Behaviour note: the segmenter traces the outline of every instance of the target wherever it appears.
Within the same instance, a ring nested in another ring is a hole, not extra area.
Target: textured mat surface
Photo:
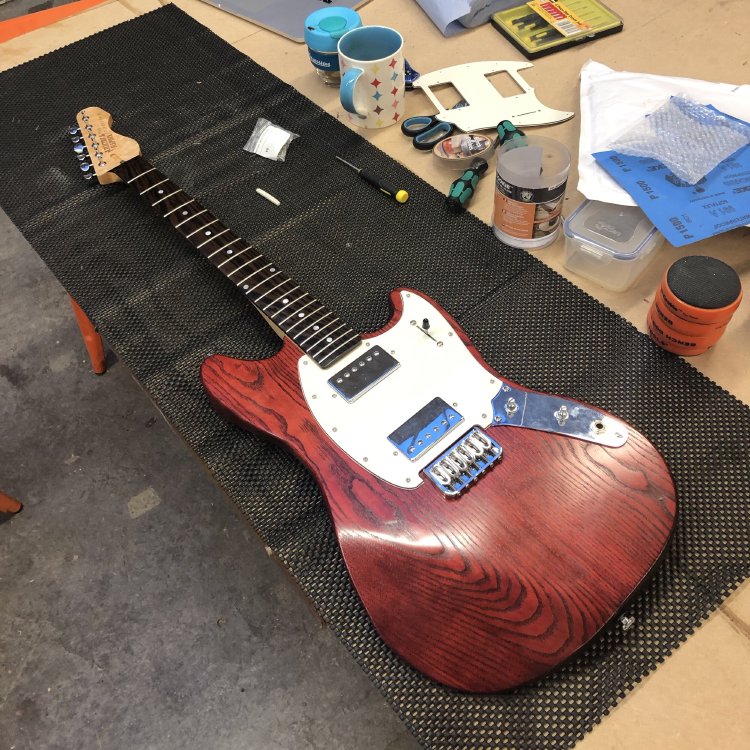
[[[635,683],[664,659],[750,570],[750,410],[681,361],[656,348],[634,328],[524,252],[501,247],[484,224],[470,216],[447,216],[439,194],[297,93],[171,5],[0,75],[0,204],[59,278],[87,311],[113,347],[316,604],[321,613],[426,748],[565,748],[575,743]],[[97,104],[115,115],[115,130],[134,137],[152,162],[359,330],[376,329],[388,320],[387,293],[398,285],[411,285],[435,297],[462,325],[499,372],[532,388],[564,394],[597,404],[634,424],[654,442],[667,459],[679,491],[681,514],[673,543],[653,582],[631,608],[639,626],[625,636],[612,626],[578,658],[539,683],[505,695],[477,696],[458,694],[431,683],[396,659],[376,636],[350,584],[320,494],[305,470],[278,448],[228,425],[210,409],[197,376],[201,360],[212,352],[256,358],[272,355],[279,341],[224,278],[191,251],[130,190],[89,186],[80,177],[65,130],[79,108]],[[301,134],[283,163],[273,163],[241,150],[259,115]],[[331,158],[335,153],[407,187],[413,197],[405,208],[380,198]],[[258,184],[282,200],[279,209],[254,194]]]

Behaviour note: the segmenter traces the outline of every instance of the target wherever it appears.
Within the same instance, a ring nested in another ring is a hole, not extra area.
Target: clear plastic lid
[[[631,260],[640,253],[658,231],[640,208],[633,206],[622,206],[595,201],[585,200],[564,223],[564,231],[566,236],[594,246],[601,251],[621,260]]]

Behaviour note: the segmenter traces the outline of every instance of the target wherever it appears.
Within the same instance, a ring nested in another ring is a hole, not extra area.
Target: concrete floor
[[[0,487],[26,504],[23,512],[0,526],[0,750],[88,749],[125,750],[353,749],[416,750],[417,744],[341,644],[317,618],[306,598],[236,515],[233,508],[123,366],[111,355],[107,375],[93,376],[65,292],[3,213],[0,214]]]

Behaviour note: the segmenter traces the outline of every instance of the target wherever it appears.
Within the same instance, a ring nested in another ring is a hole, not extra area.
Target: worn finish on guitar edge
[[[242,361],[220,356],[207,358],[200,375],[213,403],[228,419],[282,442],[311,470],[326,498],[344,558],[359,596],[383,640],[410,664],[437,681],[464,690],[482,692],[502,690],[538,678],[579,650],[606,624],[649,574],[669,539],[676,515],[675,488],[662,458],[648,440],[634,430],[622,448],[607,448],[580,440],[534,430],[499,426],[487,430],[504,448],[504,459],[457,499],[448,499],[429,480],[413,490],[400,490],[364,470],[337,447],[320,428],[301,393],[296,363],[304,353],[286,338],[278,355],[264,361]],[[477,351],[455,322],[444,312],[480,363]],[[390,296],[396,312],[384,331],[400,317],[399,296]]]

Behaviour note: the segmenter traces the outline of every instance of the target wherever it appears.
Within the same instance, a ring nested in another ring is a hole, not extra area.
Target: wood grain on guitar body
[[[583,648],[623,607],[644,582],[663,553],[675,523],[675,487],[662,457],[646,438],[617,418],[574,400],[533,392],[505,379],[487,365],[455,320],[435,302],[413,289],[392,292],[393,319],[379,332],[360,335],[140,156],[132,141],[110,131],[110,115],[91,107],[78,114],[79,142],[106,143],[118,159],[94,157],[89,167],[101,181],[125,180],[191,244],[225,275],[284,337],[280,352],[265,361],[242,361],[215,354],[204,361],[200,377],[213,404],[226,418],[284,444],[313,473],[327,502],[342,553],[356,590],[382,639],[404,660],[433,679],[459,690],[485,692],[509,689],[540,677]]]

